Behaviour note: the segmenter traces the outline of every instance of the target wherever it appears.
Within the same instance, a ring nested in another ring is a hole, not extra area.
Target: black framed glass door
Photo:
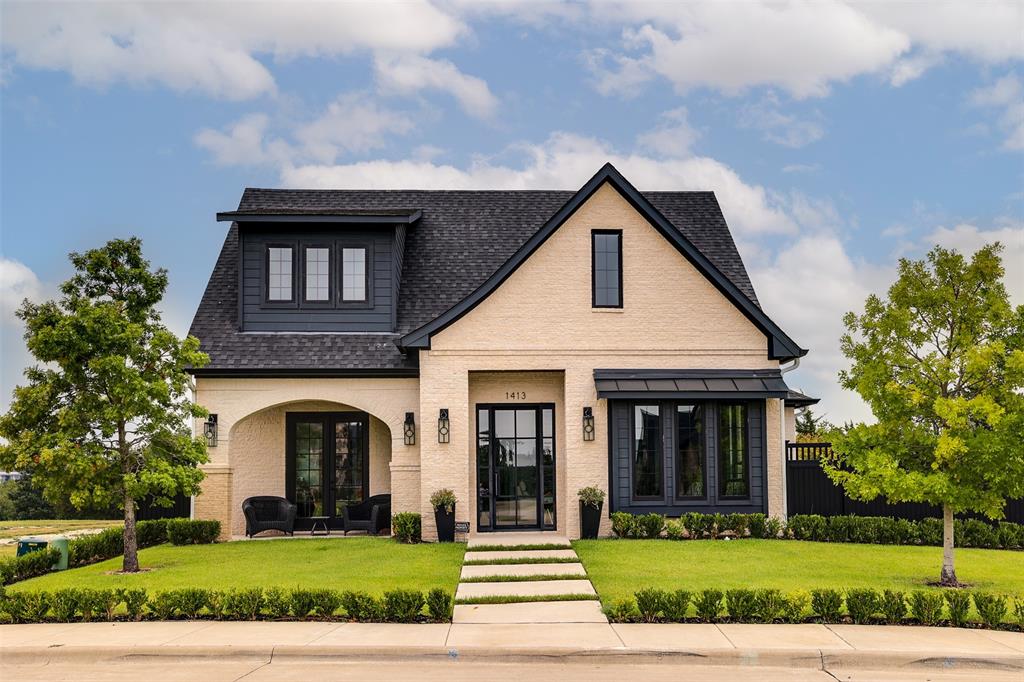
[[[549,404],[518,405],[477,405],[477,460],[478,530],[555,529],[555,465],[554,406]]]
[[[331,413],[318,412],[314,413],[287,413],[286,418],[286,497],[298,506],[296,527],[300,529],[312,527],[312,517],[326,517],[328,526],[334,528],[340,527],[344,507],[360,502],[368,496],[368,451],[369,431],[367,414],[356,412],[341,412]]]

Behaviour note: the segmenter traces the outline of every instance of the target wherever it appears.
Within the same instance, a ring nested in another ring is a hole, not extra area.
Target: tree
[[[1024,428],[1024,306],[1011,307],[1004,285],[999,243],[981,248],[969,261],[955,251],[935,247],[923,261],[900,260],[898,280],[889,288],[887,301],[873,295],[867,299],[863,315],[848,313],[844,320],[848,331],[841,339],[842,353],[852,361],[850,369],[839,373],[843,387],[857,391],[870,407],[878,423],[856,425],[844,432],[832,432],[834,457],[823,464],[828,475],[852,497],[866,501],[882,495],[891,502],[926,502],[942,507],[944,524],[941,585],[958,585],[954,563],[953,514],[974,511],[995,519],[1003,517],[1006,500],[1024,496],[1024,452],[1019,441]]]
[[[8,413],[0,417],[0,435],[9,441],[0,448],[0,467],[32,470],[34,482],[50,500],[67,500],[79,510],[116,504],[124,510],[124,572],[138,571],[135,513],[138,500],[151,494],[157,504],[169,504],[174,494],[196,494],[203,475],[197,466],[207,460],[205,441],[192,435],[191,421],[206,414],[188,398],[193,384],[186,368],[203,366],[208,360],[193,336],[181,341],[162,324],[156,308],[167,286],[166,270],[152,270],[142,254],[140,239],[110,241],[102,248],[69,255],[77,273],[61,286],[62,299],[38,304],[25,300],[17,313],[26,324],[25,341],[30,352],[42,364],[26,369],[27,385],[17,387]]]
[[[810,407],[798,411],[795,418],[795,429],[798,442],[819,442],[823,438],[822,434],[830,431],[835,427],[826,420],[824,416],[815,417]]]

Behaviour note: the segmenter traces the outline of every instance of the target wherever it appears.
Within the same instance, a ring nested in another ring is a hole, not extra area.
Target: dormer
[[[239,330],[245,332],[395,333],[406,231],[422,215],[418,208],[338,212],[290,207],[254,208],[218,213],[217,221],[231,221],[238,225],[239,243],[238,258]],[[246,190],[246,198],[257,193],[266,205],[266,194],[273,190]]]

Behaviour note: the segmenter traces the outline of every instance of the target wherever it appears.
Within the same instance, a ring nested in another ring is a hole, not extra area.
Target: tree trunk
[[[948,505],[943,505],[943,561],[940,579],[940,583],[944,586],[957,587],[959,583],[956,577],[954,563],[954,520],[952,508]]]
[[[135,501],[126,493],[124,501],[124,545],[123,566],[122,571],[125,573],[139,572],[138,553],[137,555],[138,547],[136,531],[136,518]]]

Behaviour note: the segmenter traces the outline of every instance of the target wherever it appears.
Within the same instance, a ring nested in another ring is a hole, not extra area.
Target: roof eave
[[[215,215],[218,222],[261,223],[280,223],[284,222],[307,223],[378,224],[412,224],[418,221],[422,216],[422,211],[417,210],[406,215],[369,215],[347,214],[319,214],[285,213],[278,214],[262,213],[251,213],[236,211],[220,212]]]

